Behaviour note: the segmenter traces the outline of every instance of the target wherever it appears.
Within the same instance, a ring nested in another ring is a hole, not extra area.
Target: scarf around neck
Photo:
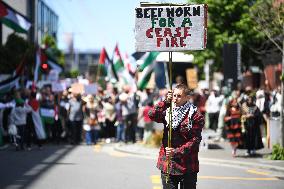
[[[183,120],[187,113],[189,114],[188,116],[189,120],[193,114],[193,113],[198,109],[194,106],[189,102],[188,102],[184,104],[184,105],[176,107],[177,106],[173,106],[172,111],[172,129],[174,129],[175,130]],[[170,108],[167,108],[166,113],[166,114],[165,118],[167,123],[167,128],[169,124],[169,114]],[[190,127],[191,129],[192,123],[193,122],[189,121],[189,123],[188,127]]]

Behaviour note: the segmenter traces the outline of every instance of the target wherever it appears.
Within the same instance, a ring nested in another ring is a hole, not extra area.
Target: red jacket
[[[201,135],[202,129],[204,126],[204,118],[198,110],[192,114],[191,118],[189,118],[189,110],[182,121],[176,129],[172,129],[171,147],[175,149],[173,156],[171,156],[169,173],[172,175],[182,175],[188,172],[199,172],[199,163],[198,159],[199,145],[202,139]],[[164,100],[153,107],[149,112],[149,117],[154,121],[164,124],[164,131],[163,135],[162,144],[160,150],[157,164],[157,168],[161,170],[162,172],[167,173],[167,160],[166,156],[165,149],[168,143],[168,127],[165,127],[167,123],[165,119],[165,110],[170,106]],[[190,123],[191,127],[188,127]]]

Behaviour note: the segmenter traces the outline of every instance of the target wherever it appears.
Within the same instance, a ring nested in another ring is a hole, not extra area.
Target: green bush
[[[270,159],[275,160],[284,160],[284,148],[282,147],[278,144],[274,145],[273,144],[272,154],[270,158]]]

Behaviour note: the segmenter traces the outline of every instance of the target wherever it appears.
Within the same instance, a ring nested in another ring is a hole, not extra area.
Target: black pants
[[[82,121],[71,121],[71,143],[74,144],[79,144],[81,142],[82,128]]]
[[[215,113],[210,113],[208,114],[209,118],[209,128],[215,131],[217,130],[218,124],[219,112]]]
[[[178,189],[179,182],[180,184],[180,189],[196,189],[197,177],[197,173],[187,173],[183,175],[170,175],[167,183],[166,180],[167,174],[166,174],[162,172],[161,175],[162,182],[163,186],[163,189]]]
[[[125,134],[125,138],[126,142],[131,142],[135,143],[136,141],[136,134],[137,118],[137,114],[129,114],[131,115],[127,115],[125,119],[125,127],[126,125]]]
[[[37,147],[41,147],[43,141],[39,139],[38,138],[36,134],[35,127],[33,122],[30,122],[28,121],[24,131],[25,135],[26,143],[27,147],[30,148],[33,141],[34,142],[39,146]]]
[[[19,148],[24,149],[24,143],[26,142],[25,135],[25,129],[26,125],[16,125],[17,127],[17,134],[19,135],[16,139],[17,142],[16,143],[21,147]]]
[[[55,120],[54,124],[53,124],[51,129],[52,137],[52,142],[59,144],[60,142],[60,137],[62,136],[60,136],[62,132],[61,123],[62,122],[58,119],[59,120]]]

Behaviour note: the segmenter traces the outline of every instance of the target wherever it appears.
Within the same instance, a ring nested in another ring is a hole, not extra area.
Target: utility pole
[[[0,47],[2,44],[2,22],[0,22]]]
[[[283,38],[282,45],[282,65],[281,82],[281,104],[280,121],[281,138],[281,146],[284,147],[284,40]],[[283,25],[283,34],[284,32],[284,23]]]

